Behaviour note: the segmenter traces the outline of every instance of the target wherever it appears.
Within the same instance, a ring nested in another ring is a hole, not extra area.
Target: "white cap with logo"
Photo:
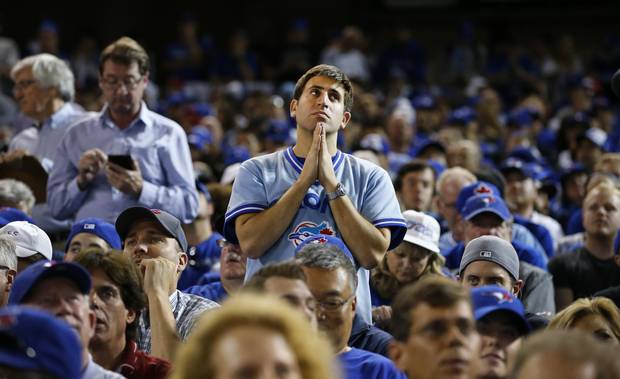
[[[39,253],[49,260],[51,260],[53,251],[50,239],[44,231],[35,225],[25,221],[16,221],[6,224],[4,227],[0,228],[0,235],[5,235],[12,239],[16,245],[16,254],[18,258],[24,258],[29,257],[37,253]]]
[[[403,212],[403,216],[407,225],[407,231],[404,238],[404,241],[420,246],[435,253],[439,253],[439,249],[440,225],[436,219],[422,212],[418,212],[413,210],[407,210]]]

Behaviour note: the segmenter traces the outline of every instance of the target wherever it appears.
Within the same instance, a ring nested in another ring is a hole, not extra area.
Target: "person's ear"
[[[404,372],[407,366],[407,355],[405,349],[406,348],[404,343],[396,340],[392,340],[388,347],[388,354],[389,358],[393,361],[397,368]]]
[[[291,118],[295,119],[296,117],[296,111],[298,103],[299,102],[295,99],[294,99],[292,100],[291,100],[289,109],[290,115]]]
[[[519,297],[520,295],[520,293],[523,287],[523,281],[519,279],[514,282],[512,286],[512,290],[513,294],[515,297]]]
[[[345,128],[350,120],[351,118],[351,113],[347,111],[345,111],[343,115],[343,117],[342,121],[340,125],[340,129],[345,129]]]
[[[16,275],[16,271],[11,269],[10,268],[7,272],[7,283],[5,291],[9,294]]]
[[[128,311],[127,315],[126,320],[127,325],[131,324],[136,319],[137,315],[137,313],[133,310],[129,309],[126,311]]]
[[[353,311],[354,315],[356,310],[357,304],[357,298],[358,297],[354,296],[351,302],[352,313]]]
[[[179,252],[178,255],[178,261],[177,272],[179,272],[183,271],[186,267],[188,263],[188,256],[187,254],[183,252]]]

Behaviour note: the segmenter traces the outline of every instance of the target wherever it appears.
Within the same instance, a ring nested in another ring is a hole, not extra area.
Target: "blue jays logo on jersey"
[[[299,246],[305,239],[310,237],[314,235],[321,234],[334,236],[336,231],[332,228],[327,221],[323,221],[318,226],[315,222],[306,221],[297,225],[293,230],[293,232],[288,235],[288,239],[293,243],[295,247]]]

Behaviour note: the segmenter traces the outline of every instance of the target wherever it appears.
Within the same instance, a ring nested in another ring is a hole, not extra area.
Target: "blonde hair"
[[[287,342],[296,357],[303,379],[339,378],[332,365],[334,354],[328,342],[314,330],[302,315],[281,300],[268,295],[246,294],[238,294],[226,301],[221,308],[205,313],[186,343],[179,349],[175,361],[175,368],[170,379],[210,379],[215,377],[216,371],[211,358],[214,354],[213,350],[219,340],[229,332],[239,327],[256,326],[271,330],[281,335]]]
[[[371,279],[373,287],[382,299],[392,300],[402,287],[410,283],[407,283],[400,283],[396,278],[389,270],[387,263],[387,254],[391,254],[393,250],[387,252],[378,266],[372,271]],[[429,259],[425,268],[421,275],[411,283],[416,282],[423,278],[434,275],[445,276],[441,270],[445,263],[445,259],[442,255],[420,247],[420,249],[426,250],[429,255]],[[408,242],[402,241],[403,244]]]
[[[587,187],[586,194],[583,201],[584,207],[587,200],[595,191],[599,191],[607,194],[611,194],[612,196],[617,198],[620,197],[620,190],[615,186],[614,182],[610,179],[605,177],[601,177],[600,179],[594,182],[590,183]]]
[[[602,297],[596,297],[592,299],[581,298],[575,301],[565,309],[555,315],[548,325],[547,329],[571,329],[582,318],[589,315],[598,315],[603,317],[618,340],[620,341],[620,312],[614,303],[610,299]]]
[[[616,167],[620,165],[620,154],[618,153],[605,153],[598,159],[595,165],[594,170],[596,172],[600,172],[607,173],[605,169],[604,171],[604,166],[608,164]]]

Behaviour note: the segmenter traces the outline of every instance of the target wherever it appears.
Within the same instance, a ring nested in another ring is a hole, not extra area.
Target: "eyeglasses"
[[[329,298],[318,300],[316,301],[316,305],[326,311],[333,312],[339,310],[342,306],[350,301],[355,295],[353,292],[350,296],[343,300],[341,299],[331,297]]]
[[[122,86],[129,90],[135,89],[143,78],[142,76],[138,78],[132,77],[131,76],[123,79],[120,79],[116,77],[108,76],[110,77],[105,77],[101,78],[101,82],[106,88],[115,90]]]
[[[15,83],[13,89],[14,92],[20,91],[25,89],[36,83],[37,81],[33,79],[29,79],[31,80],[24,80],[16,82]]]

